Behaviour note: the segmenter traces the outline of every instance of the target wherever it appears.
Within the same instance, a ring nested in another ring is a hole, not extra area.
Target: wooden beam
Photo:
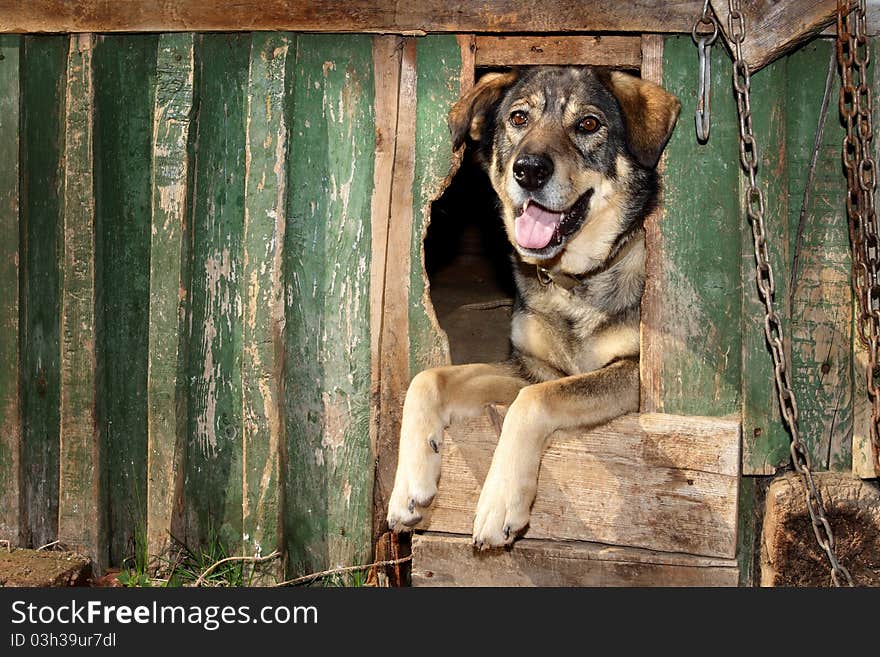
[[[537,494],[526,538],[591,541],[638,548],[729,558],[735,555],[740,432],[738,422],[713,418],[676,416],[659,414],[631,414],[594,429],[556,432],[542,458]],[[476,503],[497,442],[494,425],[488,416],[455,422],[447,430],[443,444],[443,468],[438,493],[418,529],[470,535]]]
[[[475,553],[468,537],[431,533],[417,534],[413,540],[414,563],[412,573],[412,586],[483,586],[603,587],[616,586],[638,587],[653,586],[677,587],[736,586],[738,582],[737,564],[735,560],[684,555],[582,542],[558,542],[526,539],[517,542],[511,550]]]
[[[99,573],[107,561],[102,482],[102,458],[96,412],[95,253],[95,206],[93,176],[93,120],[94,98],[92,60],[94,37],[90,35],[71,35],[68,57],[66,88],[64,168],[63,242],[61,288],[61,391],[60,424],[59,540],[91,556]]]
[[[232,3],[215,0],[181,0],[157,3],[153,0],[31,0],[25,4],[19,0],[0,0],[0,31],[9,32],[261,31],[406,33],[446,32],[666,32],[689,33],[703,4],[698,0],[659,4],[653,0],[634,0],[625,4],[614,0],[592,0],[575,4],[562,0],[549,0],[539,4],[526,0],[428,0],[420,2],[402,3],[392,0],[352,0],[343,4],[332,0],[245,0]]]
[[[19,210],[19,143],[20,125],[19,118],[20,86],[19,57],[21,38],[13,36],[0,37],[0,152],[8,154],[0,160],[0,286],[3,290],[0,300],[0,478],[4,483],[0,489],[0,540],[10,541],[13,546],[20,544],[22,531],[20,498],[21,494],[21,447],[22,435],[20,381],[19,285],[20,243]]]
[[[288,132],[284,112],[286,67],[290,38],[278,33],[255,33],[252,38],[246,124],[244,246],[243,278],[245,282],[242,372],[243,411],[243,493],[243,555],[264,556],[283,547],[282,498],[282,448],[284,443],[283,400],[284,332],[285,316],[283,270],[286,218],[286,161]],[[283,560],[278,559],[261,568],[251,583],[268,582],[272,576],[283,578]]]
[[[744,3],[741,10],[745,25],[745,38],[742,46],[743,54],[751,72],[755,72],[789,51],[820,33],[835,20],[837,0],[803,0],[784,2],[776,0],[753,0]],[[729,0],[712,0],[711,4],[725,38],[729,40]]]
[[[590,65],[637,69],[641,67],[641,38],[637,36],[527,36],[477,36],[476,41],[476,66],[535,65]]]
[[[183,461],[186,436],[186,412],[185,331],[190,289],[188,271],[189,234],[192,228],[187,183],[191,174],[188,152],[193,104],[194,58],[193,35],[166,34],[159,37],[151,158],[152,183],[148,378],[147,544],[149,555],[156,556],[164,554],[170,541],[183,487]]]

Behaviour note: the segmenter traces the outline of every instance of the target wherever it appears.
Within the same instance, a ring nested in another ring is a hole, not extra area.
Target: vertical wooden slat
[[[290,568],[292,572],[306,572],[370,558],[373,462],[370,444],[370,327],[369,323],[370,257],[370,217],[376,137],[373,110],[374,92],[372,38],[367,36],[299,36],[289,74],[293,77],[288,120],[291,139],[288,167],[289,200],[285,250],[287,319],[286,416],[290,469],[286,490],[286,511]]]
[[[409,312],[411,376],[428,367],[450,364],[449,346],[445,334],[439,326],[430,299],[430,292],[425,268],[424,241],[430,219],[431,203],[439,197],[450,182],[454,166],[454,159],[447,123],[448,112],[460,95],[462,79],[462,52],[458,40],[454,36],[438,35],[416,41],[416,100],[415,161],[413,185],[413,217],[411,251],[413,262],[410,271]]]
[[[373,38],[373,62],[375,85],[376,148],[371,212],[372,246],[370,281],[371,373],[371,444],[377,463],[374,482],[373,504],[374,508],[373,527],[376,533],[382,532],[388,496],[393,484],[395,453],[400,426],[400,410],[409,378],[409,344],[407,332],[396,328],[408,326],[407,287],[399,282],[408,280],[410,258],[402,257],[389,258],[389,253],[406,253],[411,229],[411,215],[392,212],[393,180],[399,172],[396,156],[399,128],[415,123],[411,120],[400,126],[398,120],[403,44],[400,36],[378,36]]]
[[[196,38],[196,74],[197,132],[195,148],[192,281],[189,332],[187,399],[189,422],[185,483],[186,527],[183,539],[192,546],[207,542],[234,552],[242,541],[242,385],[242,237],[244,222],[245,115],[250,38],[249,34],[204,34]]]
[[[159,37],[152,132],[151,175],[151,213],[149,343],[147,384],[148,407],[147,492],[147,542],[149,555],[161,555],[167,547],[182,493],[186,423],[185,324],[189,299],[188,256],[191,219],[187,187],[191,172],[188,151],[193,105],[194,62],[192,34],[166,34]]]
[[[284,295],[282,273],[286,220],[286,164],[287,130],[284,113],[285,76],[289,39],[283,34],[255,33],[252,38],[247,99],[243,257],[244,309],[242,372],[243,411],[242,444],[243,492],[243,554],[262,556],[282,547],[282,467],[281,452],[284,440],[282,372],[284,361]],[[281,561],[276,559],[269,567],[275,575],[282,576]],[[262,574],[272,574],[263,567]]]
[[[19,330],[19,106],[20,99],[19,54],[21,39],[17,36],[1,36],[0,41],[0,153],[4,154],[0,161],[0,287],[3,291],[0,295],[0,480],[3,484],[0,488],[0,539],[19,544],[22,534],[20,501],[21,485],[21,446],[22,434],[19,380],[20,361]]]
[[[662,214],[646,221],[647,279],[642,306],[642,406],[645,411],[688,414],[719,415],[739,414],[741,370],[740,305],[740,225],[738,220],[735,109],[729,90],[730,60],[722,48],[713,48],[712,125],[709,143],[703,146],[696,143],[693,120],[696,85],[692,73],[697,57],[690,36],[666,38],[663,50],[663,85],[682,100],[681,117],[666,149]]]
[[[60,267],[58,257],[60,251],[63,141],[66,69],[69,40],[67,36],[24,37],[21,67],[21,235],[22,285],[21,390],[23,435],[22,450],[24,544],[38,547],[58,538],[59,420],[60,400]]]
[[[98,39],[94,52],[95,86],[96,302],[98,412],[107,479],[108,533],[111,564],[133,557],[135,550],[145,551],[147,432],[147,378],[149,290],[150,212],[151,195],[150,162],[157,35],[107,35]]]
[[[85,551],[93,559],[98,572],[106,562],[105,509],[102,503],[102,458],[96,410],[95,255],[95,223],[92,128],[94,103],[92,57],[94,38],[91,34],[71,35],[68,58],[65,119],[63,237],[61,289],[61,394],[60,419],[59,541]]]
[[[792,296],[791,326],[793,382],[799,405],[799,425],[803,440],[810,452],[813,466],[819,469],[851,470],[852,402],[853,397],[851,261],[845,206],[846,180],[841,174],[840,154],[844,131],[838,119],[839,80],[834,43],[819,39],[787,57],[788,84],[786,98],[788,190],[791,240],[797,268]],[[832,83],[812,180],[807,177],[814,149],[826,79],[830,71]],[[798,227],[807,184],[807,201],[802,226]],[[796,244],[799,230],[802,236]]]
[[[742,280],[743,474],[773,474],[777,468],[789,460],[789,438],[780,415],[773,370],[764,332],[764,306],[758,295],[756,283],[752,230],[746,218],[746,191],[749,182],[742,172],[735,152],[723,154],[732,167],[736,163],[740,195],[740,206],[734,217],[742,232]],[[759,154],[758,179],[765,196],[765,221],[769,253],[776,287],[775,305],[789,340],[791,335],[789,288],[791,254],[788,224],[788,167],[785,143],[786,107],[784,94],[786,87],[786,60],[782,59],[753,75],[753,127]]]

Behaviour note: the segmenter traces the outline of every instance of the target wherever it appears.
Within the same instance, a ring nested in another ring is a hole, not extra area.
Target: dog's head
[[[528,262],[557,264],[562,270],[577,274],[598,266],[608,257],[616,238],[630,229],[654,200],[657,189],[655,167],[672,131],[680,109],[679,101],[659,86],[628,74],[584,67],[555,67],[547,66],[486,74],[451,110],[449,121],[456,149],[469,140],[477,150],[501,202],[507,235],[522,259]]]

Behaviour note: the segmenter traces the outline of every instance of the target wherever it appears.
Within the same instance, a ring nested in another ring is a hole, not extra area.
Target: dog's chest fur
[[[596,370],[621,357],[637,356],[639,351],[639,307],[645,279],[643,231],[639,230],[632,238],[625,256],[607,270],[585,279],[581,285],[567,290],[553,283],[543,284],[525,268],[517,272],[516,279],[519,295],[512,319],[511,330],[512,355],[531,380],[542,381]]]

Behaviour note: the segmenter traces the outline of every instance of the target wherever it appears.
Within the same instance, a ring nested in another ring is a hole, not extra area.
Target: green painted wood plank
[[[61,260],[61,375],[59,513],[58,539],[68,545],[79,548],[92,558],[96,570],[100,572],[107,559],[105,537],[105,511],[102,501],[102,457],[97,416],[95,305],[95,207],[93,175],[93,116],[94,112],[93,59],[94,36],[86,35],[71,35],[66,79],[63,212],[63,246]]]
[[[409,311],[411,376],[430,367],[449,364],[450,359],[448,343],[437,322],[430,299],[425,270],[424,240],[430,219],[431,202],[439,197],[451,170],[453,154],[447,123],[448,112],[460,96],[461,52],[457,39],[450,35],[438,35],[418,40],[416,45],[417,93],[415,152],[415,170],[413,186],[412,264],[410,270],[410,304]]]
[[[120,564],[145,546],[146,511],[148,314],[150,306],[149,279],[150,221],[150,165],[153,93],[158,37],[154,35],[110,35],[99,38],[95,50],[95,185],[96,207],[96,279],[97,307],[99,418],[107,475],[110,563]]]
[[[691,37],[672,37],[665,39],[663,55],[663,84],[682,101],[681,119],[667,146],[663,176],[664,198],[662,214],[653,227],[648,276],[653,323],[643,325],[643,340],[651,347],[642,353],[655,373],[651,386],[649,410],[671,413],[711,415],[739,415],[741,407],[741,345],[740,324],[741,302],[741,256],[737,185],[738,172],[735,107],[730,91],[730,59],[721,47],[712,49],[712,133],[706,146],[697,143],[692,120],[696,99],[696,54]]]
[[[22,433],[19,382],[20,357],[19,344],[19,123],[20,81],[19,73],[21,37],[0,35],[0,154],[0,273],[0,374],[0,481],[5,482],[0,488],[0,539],[19,545],[22,531],[20,501],[21,479],[21,445]]]
[[[187,507],[185,541],[192,546],[217,540],[228,550],[236,550],[242,541],[242,456],[241,437],[242,415],[241,359],[242,339],[242,235],[244,220],[245,109],[250,38],[247,34],[207,34],[196,37],[196,103],[198,107],[195,163],[191,307],[188,358],[188,382],[189,442],[187,448],[185,488]]]
[[[147,385],[148,408],[147,513],[147,542],[149,555],[162,555],[168,546],[171,534],[176,533],[174,523],[182,493],[186,436],[186,333],[189,296],[189,235],[191,225],[189,187],[191,172],[189,144],[193,111],[194,57],[194,38],[192,34],[163,34],[159,38],[156,60],[156,81],[153,108],[151,167],[151,237],[149,257],[149,343]]]
[[[296,63],[288,65],[288,123],[290,130],[285,268],[287,316],[286,427],[289,468],[286,490],[286,525],[290,572],[301,573],[370,559],[373,461],[369,436],[370,394],[370,331],[369,326],[370,216],[375,138],[373,111],[374,84],[370,36],[300,36],[289,55]]]
[[[21,72],[22,86],[21,113],[21,231],[22,287],[21,380],[23,436],[22,448],[24,544],[38,547],[58,538],[59,417],[60,403],[60,269],[57,255],[60,251],[61,169],[65,73],[69,40],[63,36],[24,37]]]
[[[792,321],[791,326],[793,383],[799,406],[799,425],[803,440],[810,452],[813,466],[820,469],[850,470],[852,459],[853,393],[851,259],[845,205],[846,181],[841,172],[840,156],[844,130],[838,118],[839,75],[834,67],[828,110],[805,215],[792,302]],[[791,239],[794,244],[819,122],[822,101],[830,59],[837,54],[833,42],[817,39],[787,57],[788,84],[786,101],[788,129],[786,153],[788,157]]]
[[[759,297],[755,280],[755,264],[751,226],[746,217],[745,198],[748,181],[743,172],[738,178],[741,207],[736,216],[742,231],[742,297],[743,475],[770,474],[789,460],[789,437],[781,418],[777,398],[772,364],[764,333],[764,306]],[[789,298],[790,259],[788,187],[789,166],[786,155],[786,121],[789,108],[785,105],[786,75],[786,60],[782,59],[763,69],[751,77],[753,128],[759,152],[758,180],[765,197],[765,223],[771,264],[774,272],[776,309],[789,336],[791,328]],[[732,153],[727,156],[732,159],[739,157]]]
[[[243,398],[243,554],[264,556],[283,546],[281,458],[284,435],[283,411],[284,313],[283,261],[286,223],[286,165],[287,131],[284,113],[286,64],[290,41],[286,35],[274,33],[254,33],[251,46],[248,91],[247,132],[245,170],[244,258],[243,262],[244,308],[242,380]],[[262,574],[283,576],[280,559],[262,569]]]

